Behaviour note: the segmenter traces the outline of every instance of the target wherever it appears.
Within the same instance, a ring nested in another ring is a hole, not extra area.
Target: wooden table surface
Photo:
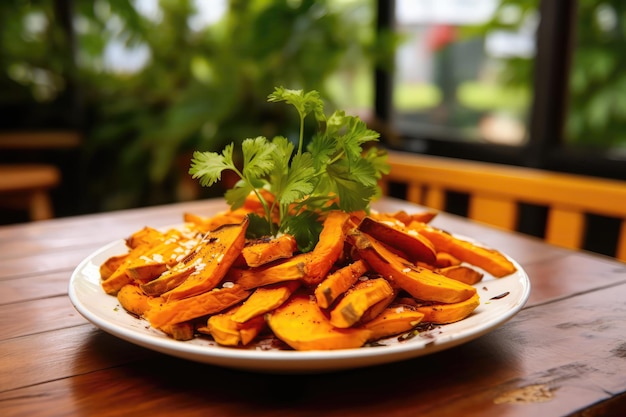
[[[257,373],[201,364],[158,353],[111,336],[87,321],[75,310],[68,297],[69,277],[76,266],[94,251],[145,226],[161,227],[182,222],[183,211],[206,215],[226,207],[221,201],[209,200],[0,227],[0,416],[176,415],[183,416],[462,416],[486,415],[503,416],[626,415],[626,264],[605,257],[549,246],[538,240],[486,227],[455,216],[440,214],[432,225],[475,238],[510,255],[520,263],[531,278],[531,295],[523,310],[504,325],[473,341],[430,355],[386,365],[328,373],[300,375]],[[417,211],[421,209],[396,200],[386,200],[375,205],[379,209]]]

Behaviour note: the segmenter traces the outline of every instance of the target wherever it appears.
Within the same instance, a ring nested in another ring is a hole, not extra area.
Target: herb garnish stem
[[[298,151],[298,155],[302,154],[302,151],[304,139],[304,124],[305,114],[302,112],[298,111],[300,119],[300,127],[299,138]]]

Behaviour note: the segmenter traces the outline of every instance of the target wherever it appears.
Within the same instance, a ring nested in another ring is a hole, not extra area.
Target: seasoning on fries
[[[201,335],[211,337],[221,346],[245,347],[268,333],[295,350],[356,348],[380,339],[408,332],[423,323],[444,324],[462,320],[470,315],[481,302],[474,285],[482,279],[484,266],[495,262],[507,271],[515,272],[515,266],[504,256],[498,252],[455,237],[464,250],[463,263],[452,266],[438,266],[438,254],[447,254],[451,247],[449,241],[431,240],[421,231],[429,229],[429,235],[444,233],[430,224],[416,222],[400,214],[372,212],[368,215],[333,211],[327,213],[320,239],[312,251],[303,254],[293,247],[292,239],[284,235],[263,240],[264,248],[256,248],[268,262],[259,262],[259,256],[247,257],[243,253],[261,243],[258,239],[244,239],[247,217],[243,216],[237,224],[221,224],[220,218],[237,218],[229,210],[209,218],[185,214],[187,220],[180,229],[147,233],[143,228],[127,239],[128,253],[113,256],[102,264],[102,285],[128,312],[146,319],[152,326],[179,340],[186,340]],[[395,233],[390,228],[403,235],[402,245],[411,245],[412,251],[402,251]],[[177,262],[163,263],[175,253]],[[218,224],[213,230],[206,230],[206,224]],[[484,262],[484,256],[493,256],[495,261]],[[139,262],[142,266],[142,274],[135,273]],[[150,263],[161,266],[150,269]]]

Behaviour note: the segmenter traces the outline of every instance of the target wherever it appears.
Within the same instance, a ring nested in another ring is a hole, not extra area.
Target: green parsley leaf
[[[233,144],[231,143],[225,147],[221,155],[214,152],[203,152],[195,151],[193,155],[192,164],[189,172],[194,179],[200,179],[200,184],[203,186],[210,186],[217,182],[221,179],[221,174],[223,170],[233,168],[232,158]]]
[[[270,191],[276,196],[280,196],[287,185],[291,158],[293,153],[294,147],[293,143],[284,137],[278,136],[271,141],[274,145],[274,150],[272,156],[275,165],[269,174],[269,183]]]
[[[286,89],[282,87],[275,87],[275,91],[268,96],[268,102],[277,102],[284,101],[294,106],[298,112],[300,119],[300,130],[298,148],[298,154],[302,153],[304,138],[304,120],[309,113],[313,112],[318,121],[325,121],[324,106],[322,101],[318,92],[314,90],[306,93],[301,90]]]
[[[313,249],[319,240],[319,236],[322,229],[322,223],[320,222],[317,214],[311,211],[306,211],[296,216],[289,216],[284,223],[284,232],[292,235],[298,243],[299,250],[302,252],[308,252]]]
[[[270,236],[276,225],[270,225],[267,218],[258,215],[254,213],[248,214],[249,223],[248,228],[246,232],[246,237],[254,239],[261,238],[266,236]]]
[[[371,163],[375,170],[377,179],[380,179],[384,174],[388,174],[390,171],[390,167],[387,163],[387,153],[378,149],[374,147],[369,147],[366,151],[363,157]]]
[[[314,90],[306,93],[301,90],[286,89],[283,87],[276,87],[274,92],[268,96],[268,102],[278,102],[283,101],[294,106],[298,112],[303,118],[312,112],[315,114],[317,120],[324,120],[325,118],[323,110],[324,104],[318,92]]]
[[[225,199],[232,209],[236,209],[242,207],[248,195],[252,192],[254,192],[255,188],[252,184],[244,180],[239,180],[233,188],[230,189],[225,192]]]
[[[272,159],[272,155],[275,145],[267,141],[265,137],[260,136],[253,139],[246,139],[242,142],[243,164],[243,177],[249,179],[260,178],[271,171],[274,165],[274,161]]]
[[[368,210],[371,200],[381,194],[377,183],[381,176],[390,170],[386,162],[386,152],[373,147],[363,150],[365,144],[378,141],[379,134],[367,128],[366,124],[357,117],[346,115],[344,111],[336,111],[326,118],[323,102],[317,90],[308,92],[277,87],[268,97],[268,102],[284,102],[295,107],[300,118],[300,132],[297,150],[292,142],[282,136],[276,136],[271,141],[262,136],[243,140],[241,144],[242,162],[241,170],[234,164],[234,147],[232,143],[226,146],[221,154],[213,152],[194,152],[189,173],[204,186],[210,186],[219,181],[224,170],[231,170],[239,176],[239,181],[225,193],[225,199],[233,209],[240,208],[251,193],[255,194],[263,206],[266,216],[249,215],[248,237],[258,237],[283,233],[290,233],[295,237],[300,251],[305,252],[312,250],[319,239],[325,212],[338,209],[346,211]],[[318,128],[309,142],[307,151],[303,150],[305,117],[314,116]],[[269,202],[264,199],[263,190],[270,192],[274,198]],[[278,212],[278,225],[272,222]]]
[[[323,171],[325,166],[332,162],[333,157],[336,153],[336,140],[332,137],[326,134],[315,135],[307,147],[313,158],[314,167],[319,171]]]
[[[314,187],[313,176],[315,173],[313,166],[312,158],[310,153],[306,152],[306,153],[295,155],[292,161],[292,165],[299,168],[296,170],[292,170],[289,172],[285,186],[281,191],[280,202],[287,205],[296,202],[312,192]]]
[[[336,163],[327,167],[328,181],[328,185],[331,191],[338,195],[339,199],[339,207],[346,212],[362,210],[366,210],[372,197],[376,194],[376,186],[363,184],[363,180],[358,178],[350,171],[349,166],[345,163]]]

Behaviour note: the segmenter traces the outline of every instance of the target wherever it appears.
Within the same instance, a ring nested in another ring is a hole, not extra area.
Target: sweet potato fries
[[[254,211],[254,203],[234,211],[229,210],[210,217],[184,214],[184,227],[165,231],[145,227],[126,239],[127,253],[111,257],[100,266],[102,289],[116,298],[125,310],[147,320],[151,326],[164,332],[174,339],[185,340],[200,336],[213,338],[221,346],[242,347],[249,345],[263,335],[271,335],[294,350],[319,350],[357,348],[380,339],[408,332],[421,323],[445,324],[465,319],[479,306],[480,300],[475,287],[485,272],[499,278],[515,272],[515,265],[501,253],[458,238],[431,225],[432,213],[394,213],[329,211],[324,214],[322,231],[318,242],[310,252],[300,253],[293,238],[287,234],[260,239],[246,239],[248,215]]]

